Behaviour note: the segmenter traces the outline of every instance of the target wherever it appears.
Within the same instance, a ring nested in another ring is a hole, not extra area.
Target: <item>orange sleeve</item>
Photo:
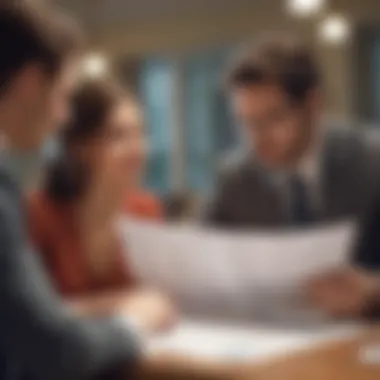
[[[30,195],[28,199],[28,226],[31,242],[32,242],[36,252],[40,257],[46,269],[50,275],[57,288],[62,292],[65,290],[67,279],[67,275],[70,274],[69,268],[66,268],[66,264],[70,264],[70,261],[61,262],[57,256],[57,247],[62,246],[61,241],[57,235],[60,227],[57,224],[52,207],[42,193],[36,193]]]
[[[58,234],[60,228],[57,223],[52,207],[49,202],[42,193],[33,193],[28,198],[28,227],[31,240],[35,248],[36,254],[38,254],[58,291],[64,295],[66,291],[67,279],[71,272],[67,267],[70,263],[67,259],[63,263],[57,256],[57,247],[61,246]]]
[[[124,211],[129,214],[138,217],[145,219],[162,220],[164,217],[163,207],[162,204],[158,198],[152,194],[146,193],[140,193],[132,196],[128,196],[125,203],[125,207]]]
[[[163,219],[164,215],[162,204],[158,198],[153,195],[149,194],[146,199],[146,217],[159,220]]]

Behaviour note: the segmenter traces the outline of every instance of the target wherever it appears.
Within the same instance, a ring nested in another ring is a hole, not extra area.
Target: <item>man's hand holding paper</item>
[[[325,312],[329,315],[336,317],[356,317],[371,311],[374,304],[378,302],[378,291],[380,287],[378,276],[367,272],[362,269],[356,268],[342,268],[339,270],[331,271],[311,278],[307,285],[307,290],[310,301],[317,307]]]
[[[299,294],[304,290],[303,285],[311,279],[322,274],[345,266],[348,261],[354,227],[350,222],[321,228],[283,232],[230,233],[204,230],[197,227],[160,226],[129,220],[123,223],[123,234],[128,245],[129,261],[142,281],[169,294],[175,295],[176,301],[182,301],[187,298],[210,306],[215,304],[217,298],[222,300],[223,310],[232,309],[240,314],[247,313],[247,317],[252,318],[252,311],[266,307],[271,302],[278,304],[278,300],[283,302],[281,294]]]

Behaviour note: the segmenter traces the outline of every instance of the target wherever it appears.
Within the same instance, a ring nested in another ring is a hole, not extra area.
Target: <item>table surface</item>
[[[165,356],[147,358],[139,370],[139,379],[191,380],[244,380],[248,379],[257,380],[357,380],[380,380],[380,325],[370,327],[365,331],[359,334],[354,338],[331,342],[311,349],[283,356],[257,364],[241,364],[233,365],[225,363],[209,362],[201,359],[170,356]],[[360,353],[372,346],[376,348],[379,344],[378,355],[378,364],[363,363]]]

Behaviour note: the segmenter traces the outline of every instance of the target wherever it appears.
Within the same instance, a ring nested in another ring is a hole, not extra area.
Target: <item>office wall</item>
[[[177,0],[177,5],[171,0],[141,0],[138,9],[132,7],[132,1],[108,0],[114,4],[128,4],[107,13],[102,7],[95,7],[106,2],[97,2],[90,10],[76,8],[77,12],[84,18],[90,31],[93,49],[108,52],[121,67],[124,74],[136,79],[136,69],[143,61],[143,67],[156,73],[158,80],[147,80],[142,88],[147,95],[143,98],[147,106],[148,124],[152,132],[149,136],[160,149],[152,153],[150,186],[163,192],[172,189],[188,189],[196,191],[207,185],[208,180],[212,179],[221,149],[216,149],[216,140],[212,133],[215,125],[220,135],[221,121],[214,116],[220,114],[221,104],[215,96],[210,93],[211,85],[204,75],[211,79],[209,67],[216,51],[226,51],[244,41],[252,39],[265,32],[290,32],[304,37],[316,48],[325,76],[326,108],[328,113],[337,117],[350,118],[360,109],[358,99],[368,103],[362,95],[365,91],[361,89],[365,74],[357,75],[357,61],[356,30],[363,25],[374,24],[380,20],[380,0],[327,0],[330,5],[330,11],[342,12],[347,15],[353,27],[353,38],[344,45],[330,46],[320,43],[316,37],[318,22],[323,16],[307,20],[295,19],[286,14],[283,0]],[[159,90],[160,102],[156,102],[156,85],[162,80],[161,69],[154,64],[157,59],[162,61],[163,69],[172,72],[170,89],[173,103],[167,102],[167,107],[161,104],[167,91]],[[142,4],[148,5],[149,1],[154,2],[156,9],[142,13]],[[157,4],[170,3],[173,7],[157,11]],[[207,95],[207,99],[193,95],[195,94]],[[78,7],[84,4],[81,0],[77,3]]]
[[[352,41],[342,46],[327,46],[316,42],[316,23],[318,19],[304,21],[292,18],[285,13],[282,1],[274,0],[259,0],[251,1],[238,0],[221,7],[197,4],[191,8],[187,7],[174,13],[161,14],[156,17],[151,16],[146,19],[130,20],[121,24],[104,22],[103,29],[94,31],[93,37],[94,48],[108,51],[112,54],[119,56],[142,56],[159,53],[179,54],[184,51],[201,49],[217,45],[223,46],[234,45],[242,41],[247,40],[267,31],[280,32],[289,31],[303,36],[314,44],[319,55],[326,79],[327,107],[328,112],[340,116],[352,116],[355,111],[355,92],[352,88],[356,82],[353,74],[355,47]],[[354,28],[366,23],[373,23],[380,19],[380,0],[337,0],[330,2],[332,11],[343,12],[348,15]]]

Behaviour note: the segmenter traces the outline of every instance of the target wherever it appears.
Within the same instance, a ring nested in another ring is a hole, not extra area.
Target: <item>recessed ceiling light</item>
[[[289,13],[295,16],[302,17],[308,17],[313,15],[321,11],[325,5],[326,1],[324,0],[287,0],[287,9]]]
[[[340,44],[346,42],[349,37],[351,33],[351,27],[349,21],[344,16],[340,15],[330,15],[323,20],[320,24],[318,32],[320,39],[325,42],[332,44]]]
[[[84,75],[95,77],[102,76],[108,71],[108,62],[105,56],[101,54],[91,54],[84,58],[82,69]]]

